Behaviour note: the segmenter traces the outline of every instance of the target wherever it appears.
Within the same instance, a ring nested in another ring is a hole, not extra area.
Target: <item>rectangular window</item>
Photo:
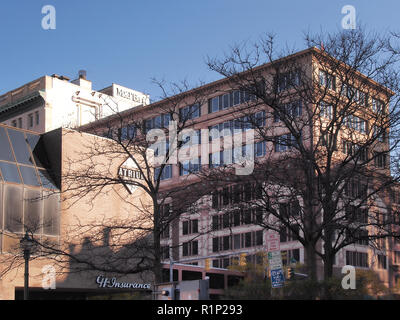
[[[299,85],[300,83],[300,73],[298,70],[294,70],[288,72],[277,75],[276,80],[277,87],[277,91],[280,92],[294,87]]]
[[[12,121],[12,126],[15,127],[17,127],[17,121],[15,120]]]
[[[374,155],[374,163],[376,167],[381,168],[385,168],[387,165],[387,157],[386,153],[379,153],[375,152]]]
[[[394,251],[394,262],[396,265],[400,265],[400,251]]]
[[[369,266],[368,259],[368,255],[367,253],[351,251],[346,251],[346,263],[347,265],[351,265],[355,267],[363,267],[368,268]]]
[[[182,224],[182,234],[185,235],[191,234],[198,233],[198,221],[196,218],[195,220],[183,221]]]
[[[40,118],[39,111],[36,111],[35,114],[35,121],[36,125],[39,125],[40,123]]]
[[[209,113],[213,113],[219,111],[220,109],[220,97],[218,96],[210,99],[209,100]]]
[[[160,180],[167,180],[172,178],[172,165],[165,165],[161,173],[161,169],[162,168],[155,168],[155,171],[154,176],[156,182],[159,177],[160,176]],[[161,174],[161,176],[159,175]]]
[[[182,244],[182,256],[191,256],[198,255],[198,241],[190,241]]]
[[[218,252],[219,250],[219,239],[220,238],[216,237],[212,239],[213,243],[213,252]]]
[[[378,253],[378,268],[381,269],[387,269],[387,259],[386,255],[379,255]]]
[[[319,106],[320,108],[320,116],[328,119],[332,119],[332,105],[328,104],[325,102],[320,102]]]
[[[374,125],[372,126],[373,134],[373,138],[380,142],[385,142],[386,134],[386,132],[384,128]]]
[[[23,123],[22,118],[18,118],[18,128],[22,128],[23,127]]]
[[[284,152],[289,150],[296,146],[297,144],[296,140],[294,136],[290,134],[286,134],[288,135],[283,135],[275,138],[275,145],[274,143],[275,152]]]
[[[266,155],[266,142],[264,141],[259,141],[261,142],[256,142],[254,146],[255,156],[256,157],[262,157]]]
[[[384,104],[381,100],[373,98],[372,101],[372,108],[374,112],[378,113],[382,113],[384,110]]]
[[[200,171],[201,163],[201,159],[199,156],[198,158],[187,161],[180,162],[180,176],[191,174],[191,173],[195,173]]]
[[[319,81],[320,85],[326,87],[330,89],[335,90],[335,77],[327,72],[322,70],[320,70],[319,73]]]
[[[34,123],[34,118],[32,113],[30,114],[28,114],[28,127],[31,128],[33,127]]]
[[[201,116],[201,107],[199,103],[196,103],[196,104],[182,108],[179,111],[180,121],[183,122],[195,119]]]

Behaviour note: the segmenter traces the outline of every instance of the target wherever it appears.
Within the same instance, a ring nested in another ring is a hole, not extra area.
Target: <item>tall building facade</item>
[[[111,117],[80,127],[84,131],[106,136],[110,134],[110,128],[119,128],[120,139],[128,139],[130,130],[133,138],[136,134],[137,119],[143,119],[140,130],[145,133],[152,129],[165,129],[172,120],[182,123],[182,116],[187,115],[187,128],[193,129],[196,133],[191,147],[200,149],[202,143],[220,139],[236,130],[244,133],[251,128],[251,122],[256,121],[267,130],[269,139],[257,139],[251,147],[255,160],[276,159],[278,169],[280,156],[290,151],[294,138],[283,127],[278,125],[281,120],[278,114],[265,103],[259,103],[244,87],[234,88],[232,79],[226,78],[158,102],[123,112],[122,128],[120,118]],[[194,210],[181,215],[179,221],[172,223],[160,242],[165,249],[163,258],[167,264],[171,256],[168,247],[172,247],[172,261],[190,263],[209,268],[226,268],[245,258],[250,263],[262,263],[266,248],[265,238],[267,231],[258,220],[262,215],[262,210],[251,208],[244,210],[237,205],[244,200],[258,199],[259,193],[255,186],[244,179],[242,183],[233,183],[221,188],[216,188],[196,202]],[[370,115],[382,111],[387,105],[392,92],[353,70],[356,75],[355,82],[362,83],[368,95],[346,83],[342,82],[329,72],[329,62],[335,60],[316,48],[310,48],[272,63],[260,66],[250,72],[244,72],[243,77],[259,73],[276,85],[278,92],[283,92],[298,81],[295,75],[288,72],[276,81],[272,79],[279,65],[302,66],[302,71],[317,82],[315,97],[322,91],[328,91],[330,99],[357,99],[357,105],[363,107],[346,119],[345,127],[351,129],[357,139],[377,131]],[[351,265],[363,269],[374,269],[388,287],[398,286],[399,276],[399,242],[391,238],[382,239],[380,248],[371,248],[366,241],[358,241],[341,249],[335,256],[334,270],[339,273],[343,265]],[[198,162],[184,161],[167,165],[162,175],[161,190],[171,190],[201,178],[196,173],[204,168],[211,169],[230,162],[236,156],[222,147],[218,151],[206,149],[207,155]],[[289,106],[291,119],[301,119],[312,110],[318,110],[318,118],[308,125],[309,133],[297,138],[307,140],[308,146],[313,147],[331,140],[321,133],[335,113],[329,101],[321,101],[315,106],[287,101],[285,108],[287,115]],[[290,231],[283,228],[280,232],[281,248],[285,265],[292,262],[305,263],[305,249]],[[373,162],[374,168],[385,176],[390,175],[389,156],[382,151],[388,150],[387,132],[383,132],[379,140],[367,153],[382,152],[382,156],[377,156]],[[356,150],[350,134],[344,129],[335,138],[335,158],[340,159]],[[390,197],[381,196],[376,202],[360,209],[360,214],[371,208],[384,215],[390,215],[395,204]],[[251,104],[254,119],[245,118],[240,110]],[[278,209],[281,214],[293,208],[283,203]],[[318,260],[318,275],[322,276],[323,264]]]

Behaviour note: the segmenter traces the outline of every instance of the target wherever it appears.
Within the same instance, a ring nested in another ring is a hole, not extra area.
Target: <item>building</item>
[[[131,195],[124,186],[105,186],[102,193],[95,197],[90,192],[78,198],[72,197],[73,190],[67,186],[70,169],[79,170],[85,163],[82,159],[82,155],[89,152],[90,146],[110,143],[107,139],[89,134],[79,133],[71,129],[60,128],[41,134],[0,124],[0,300],[21,299],[23,295],[24,279],[24,267],[20,243],[22,237],[26,231],[39,243],[31,254],[30,265],[30,298],[35,299],[83,299],[116,297],[121,298],[132,298],[145,295],[151,297],[153,278],[151,272],[123,275],[107,271],[107,266],[113,267],[108,261],[120,257],[126,263],[128,258],[133,264],[138,255],[131,252],[136,240],[142,238],[133,231],[119,236],[115,243],[115,230],[109,227],[106,222],[126,220],[133,217],[141,217],[140,205],[151,206],[148,196],[140,189],[134,190]],[[127,160],[119,155],[114,155],[111,166],[107,158],[96,157],[96,168],[93,172],[109,170],[113,179],[118,177],[120,167]],[[95,263],[95,259],[103,265],[104,271],[95,271],[78,262],[89,261]],[[55,254],[55,249],[64,253],[60,255]],[[121,199],[128,199],[130,203]]]
[[[98,91],[92,88],[92,82],[86,79],[86,71],[80,71],[79,78],[70,81],[68,77],[54,74],[50,76],[44,76],[0,96],[0,123],[41,133],[47,132],[62,127],[74,128],[115,113],[141,105],[146,105],[150,103],[149,96],[137,91],[115,84]]]
[[[287,141],[295,141],[279,124],[280,120],[279,115],[267,105],[258,103],[246,89],[234,87],[232,79],[225,78],[170,98],[123,112],[123,122],[111,116],[81,127],[81,130],[104,136],[110,135],[110,128],[119,128],[119,133],[121,139],[134,138],[138,129],[145,133],[154,128],[167,128],[171,120],[181,121],[183,115],[188,116],[187,127],[195,130],[194,148],[200,149],[200,141],[211,141],[225,135],[224,129],[232,132],[237,128],[244,132],[250,128],[243,117],[238,118],[238,110],[250,105],[255,121],[260,121],[272,138],[267,141],[256,141],[254,145],[255,157],[259,159],[271,158],[278,160],[280,156],[291,149]],[[257,197],[257,192],[252,192],[252,185],[244,183],[210,191],[210,195],[202,197],[195,205],[197,211],[182,215],[179,221],[172,223],[161,244],[166,248],[173,246],[172,257],[174,261],[183,261],[205,267],[211,261],[211,268],[224,268],[238,263],[240,254],[245,253],[248,262],[261,263],[266,249],[265,237],[267,231],[257,224],[257,212],[247,211],[243,220],[235,210],[235,206],[241,199]],[[302,68],[302,72],[315,82],[315,96],[326,90],[330,97],[355,102],[366,109],[345,119],[345,128],[340,133],[335,151],[335,159],[342,159],[357,150],[355,141],[351,141],[349,131],[354,132],[356,139],[379,131],[371,116],[380,114],[387,104],[392,93],[387,89],[356,71],[351,71],[356,80],[350,85],[340,81],[329,71],[329,63],[334,63],[342,67],[343,65],[317,48],[310,48],[274,62],[259,66],[252,71],[251,75],[263,74],[264,79],[280,93],[289,90],[300,81],[293,70],[286,70],[278,80],[274,75],[279,66],[288,63]],[[394,244],[393,239],[383,239],[379,249],[373,249],[361,240],[340,250],[335,257],[334,270],[339,274],[342,266],[349,264],[361,268],[375,270],[387,286],[396,287],[399,278],[398,263],[398,244]],[[201,163],[188,161],[167,165],[162,178],[162,190],[172,190],[197,179],[196,175],[189,174],[206,167],[211,168],[218,167],[223,161],[222,148],[215,152],[208,149],[206,157],[201,156]],[[333,110],[329,102],[322,101],[316,106],[298,104],[288,100],[284,109],[294,119],[302,119],[309,107],[318,110],[319,119],[314,121],[307,129],[311,134],[300,137],[312,147],[323,144],[328,145],[329,137],[321,134],[321,128],[326,128],[327,120],[331,119]],[[289,232],[281,230],[281,249],[284,254],[284,264],[293,261],[305,263],[305,252],[303,246]],[[367,152],[374,155],[374,170],[385,176],[389,176],[388,156],[385,152],[388,148],[387,129],[381,131],[377,143]],[[381,193],[376,201],[364,209],[372,209],[383,215],[391,215],[392,199]],[[165,250],[164,260],[167,264],[170,258],[169,250]],[[320,260],[317,274],[322,275],[323,266]],[[281,206],[278,211],[282,214],[289,207]],[[131,135],[126,135],[127,128],[134,128]],[[212,225],[213,232],[202,233]],[[211,135],[207,132],[203,136],[203,130],[213,130]],[[354,87],[363,87],[369,94],[362,91]],[[144,120],[140,125],[136,119]],[[244,72],[241,76],[245,77],[249,74]]]

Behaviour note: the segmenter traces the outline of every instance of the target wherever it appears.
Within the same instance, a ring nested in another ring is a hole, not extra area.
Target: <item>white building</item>
[[[11,126],[30,130],[42,133],[50,131],[60,127],[74,128],[119,112],[142,105],[150,104],[150,97],[144,93],[115,84],[98,91],[92,89],[92,82],[86,79],[85,71],[80,71],[79,76],[76,80],[71,80],[67,77],[58,75],[44,76],[0,96],[0,122]]]

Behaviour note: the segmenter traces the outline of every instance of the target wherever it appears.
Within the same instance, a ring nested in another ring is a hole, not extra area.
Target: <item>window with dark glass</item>
[[[0,128],[0,151],[1,149],[0,156],[0,160],[12,161],[14,162],[15,161],[9,142],[6,132],[6,129],[1,127]]]
[[[2,174],[3,179],[8,182],[10,182],[21,183],[21,179],[16,165],[11,163],[1,162],[0,163],[0,170]]]
[[[10,129],[8,131],[11,142],[11,143],[13,147],[17,162],[24,164],[31,165],[33,165],[33,163],[31,155],[29,150],[28,145],[23,132]]]
[[[35,168],[32,167],[22,166],[23,165],[19,166],[24,184],[34,186],[40,186],[40,184],[37,177]]]

